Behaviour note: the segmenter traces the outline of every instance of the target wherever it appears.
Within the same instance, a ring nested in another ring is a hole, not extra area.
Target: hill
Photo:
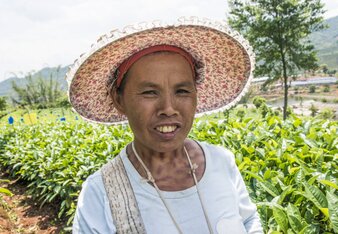
[[[54,80],[55,78],[59,84],[61,89],[65,91],[67,90],[67,83],[65,79],[65,76],[69,66],[64,66],[66,67],[51,67],[53,68],[48,67],[44,68],[41,70],[37,72],[32,74],[32,79],[35,80],[39,79],[41,77],[44,79],[49,79],[51,76]],[[20,87],[24,87],[27,83],[27,78],[12,77],[0,82],[0,96],[13,96],[14,92],[12,88],[12,82],[14,82]]]
[[[316,49],[319,60],[319,64],[324,64],[328,65],[329,69],[334,69],[338,71],[338,16],[334,17],[326,20],[326,24],[328,25],[328,28],[311,34],[310,38]]]

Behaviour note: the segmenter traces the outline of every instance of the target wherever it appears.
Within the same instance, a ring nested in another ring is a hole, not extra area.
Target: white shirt
[[[251,202],[243,180],[235,163],[233,154],[229,151],[221,147],[217,147],[206,143],[199,143],[205,153],[206,167],[205,171],[198,185],[206,211],[212,226],[214,233],[230,234],[243,233],[263,233],[259,217],[255,205]],[[112,217],[108,200],[102,180],[101,172],[99,171],[88,177],[85,183],[79,197],[76,213],[73,225],[73,233],[116,233],[116,231]],[[142,181],[141,177],[129,160],[126,154],[126,149],[123,149],[120,154],[136,198],[144,225],[147,233],[174,234],[178,232],[171,219],[169,214],[158,195],[154,187],[147,183]],[[209,233],[207,225],[196,189],[196,185],[192,187],[181,191],[170,192],[162,191],[164,197],[168,204],[170,210],[184,233],[191,234],[199,234]]]

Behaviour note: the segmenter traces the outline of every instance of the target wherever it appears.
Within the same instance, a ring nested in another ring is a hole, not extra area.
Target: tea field
[[[245,180],[252,199],[257,205],[265,231],[269,233],[338,233],[338,122],[326,119],[291,116],[284,122],[276,111],[264,111],[263,116],[259,111],[254,115],[246,110],[236,108],[229,113],[196,119],[194,126],[190,133],[190,138],[226,147],[234,152],[237,164]],[[89,124],[82,121],[49,121],[30,125],[22,124],[13,125],[5,124],[0,125],[0,164],[2,170],[29,183],[28,189],[34,198],[38,200],[41,206],[51,203],[59,205],[58,217],[67,217],[71,225],[81,184],[91,174],[97,170],[108,160],[113,159],[125,145],[132,141],[133,137],[128,126],[102,126]]]
[[[49,109],[40,109],[35,110],[23,109],[8,110],[6,111],[0,112],[0,126],[9,125],[7,124],[18,125],[23,125],[42,124],[50,122],[81,122],[82,119],[68,108],[51,108]]]

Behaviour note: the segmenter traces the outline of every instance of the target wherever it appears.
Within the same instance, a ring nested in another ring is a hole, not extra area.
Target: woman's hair
[[[121,83],[119,87],[116,87],[116,82],[118,75],[118,69],[115,69],[117,70],[111,72],[111,74],[110,74],[106,84],[107,91],[107,95],[112,99],[113,95],[113,91],[114,93],[116,91],[119,95],[123,94],[124,89],[126,82],[128,74],[128,71],[123,77]]]

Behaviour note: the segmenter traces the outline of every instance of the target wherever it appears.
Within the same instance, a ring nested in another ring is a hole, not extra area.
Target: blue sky
[[[204,17],[220,21],[226,20],[227,0],[118,0],[32,0],[0,0],[0,81],[15,75],[21,77],[29,72],[37,71],[46,66],[70,65],[80,54],[88,50],[93,42],[100,36],[116,28],[120,28],[126,25],[144,21],[151,21],[157,19],[164,21],[172,21],[181,16],[193,16]],[[326,5],[326,18],[338,16],[338,0],[322,0]]]

